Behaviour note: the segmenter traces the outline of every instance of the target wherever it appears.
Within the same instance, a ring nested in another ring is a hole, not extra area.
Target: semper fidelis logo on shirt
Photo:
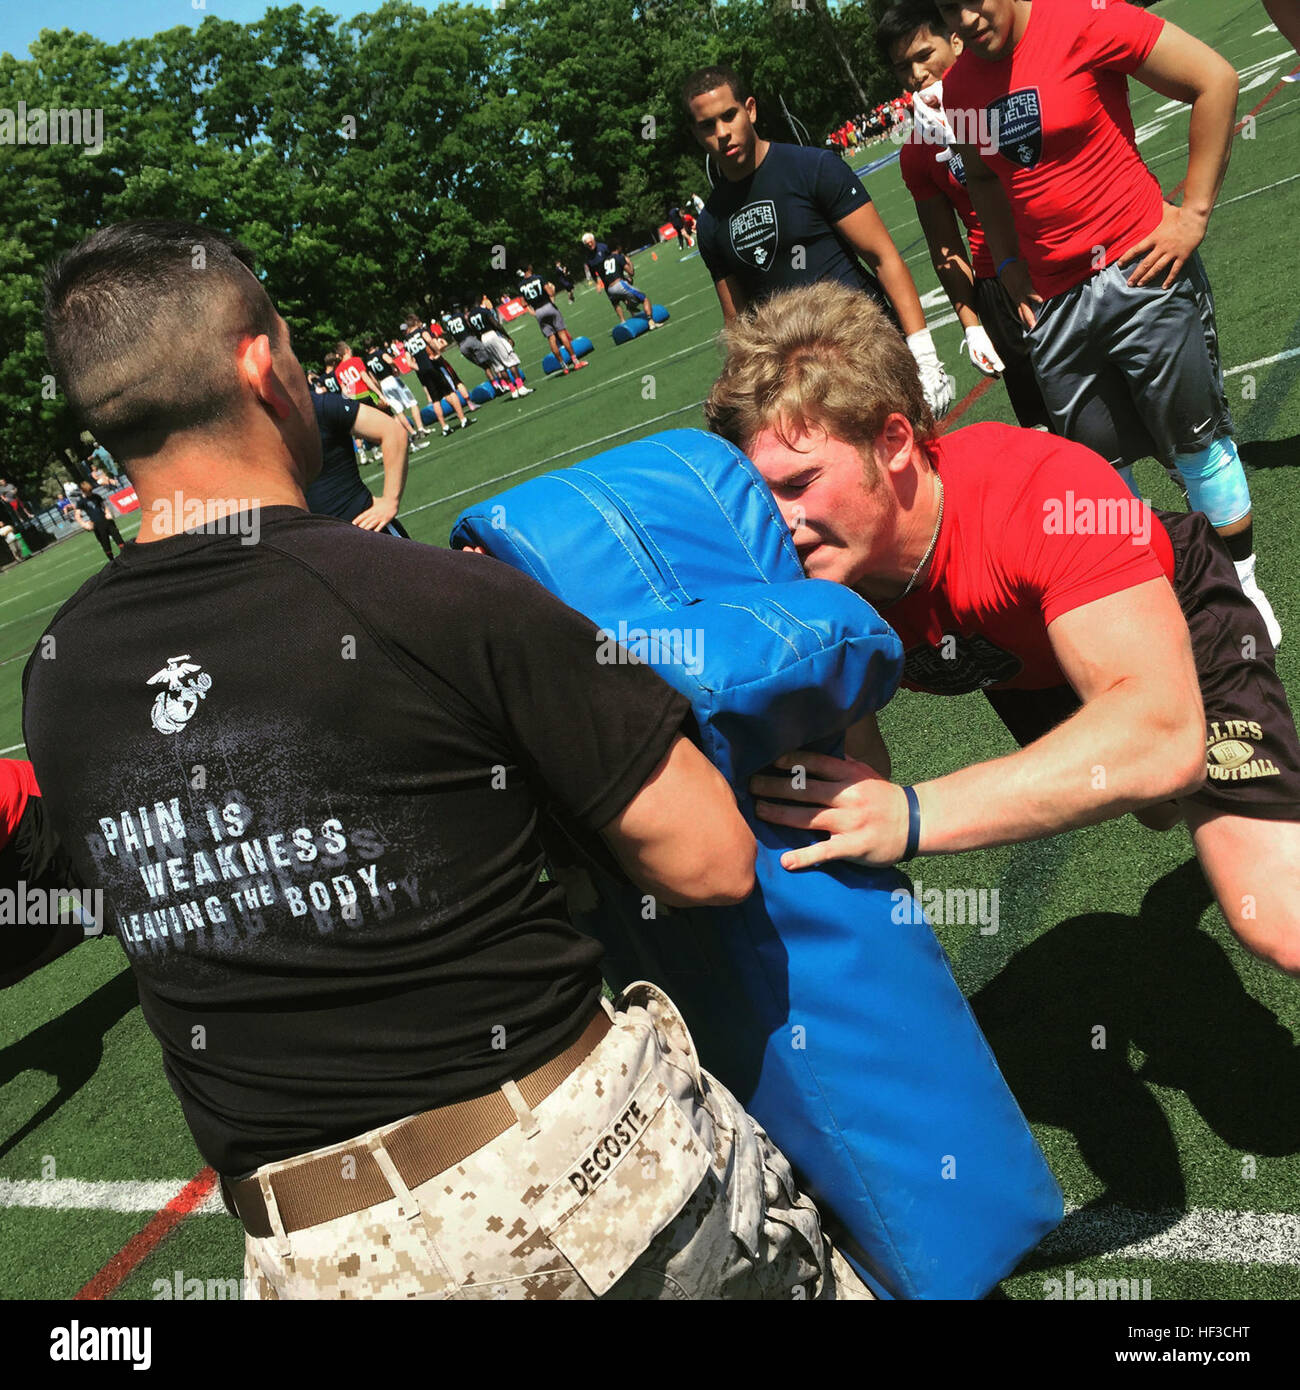
[[[747,205],[732,214],[729,225],[732,248],[737,257],[744,263],[762,271],[769,270],[775,256],[778,242],[778,224],[775,203],[771,200],[762,200]]]
[[[1008,93],[989,103],[986,109],[990,126],[995,127],[998,153],[1021,167],[1028,168],[1035,166],[1042,157],[1043,139],[1040,97],[1038,88],[1028,88]]]

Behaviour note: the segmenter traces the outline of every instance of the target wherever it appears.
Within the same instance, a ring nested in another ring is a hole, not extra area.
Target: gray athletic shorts
[[[476,337],[467,337],[458,343],[459,350],[466,359],[481,369],[487,369],[493,365],[493,359],[480,339]]]
[[[381,379],[380,383],[381,391],[395,411],[400,411],[407,408],[413,408],[416,404],[415,397],[401,379],[395,376],[389,376]]]
[[[508,340],[502,335],[492,330],[487,330],[481,340],[484,348],[491,358],[494,366],[501,370],[519,366],[520,360]]]
[[[566,323],[558,308],[553,303],[536,310],[536,317],[537,322],[544,335],[555,336],[566,330]]]
[[[1118,466],[1153,456],[1169,467],[1177,454],[1194,452],[1233,432],[1233,422],[1224,392],[1211,289],[1198,255],[1194,254],[1169,290],[1158,281],[1136,288],[1126,283],[1135,266],[1110,265],[1077,286],[1046,301],[1028,338],[1031,359],[1055,432],[1087,446]]]

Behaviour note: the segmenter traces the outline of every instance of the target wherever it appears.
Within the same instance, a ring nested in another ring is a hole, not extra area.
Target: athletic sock
[[[1220,534],[1234,562],[1239,565],[1249,561],[1252,572],[1254,567],[1253,520],[1245,529],[1230,536]]]
[[[1255,576],[1256,557],[1253,553],[1243,560],[1233,562],[1244,594],[1255,606],[1263,619],[1270,639],[1275,649],[1279,648],[1282,640],[1282,631],[1269,601],[1260,589]]]

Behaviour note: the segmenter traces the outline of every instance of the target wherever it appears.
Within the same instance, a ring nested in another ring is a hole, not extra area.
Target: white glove
[[[980,324],[966,329],[963,346],[975,367],[986,376],[998,376],[1005,370],[1005,366],[993,346],[986,330]]]
[[[944,111],[942,95],[942,81],[937,81],[915,95],[913,103],[913,118],[918,140],[934,148],[936,161],[944,161],[951,158],[950,146],[956,143],[955,134]]]
[[[955,395],[955,381],[946,372],[938,357],[929,330],[925,329],[907,336],[906,342],[917,363],[924,396],[936,419],[942,417],[952,405]]]

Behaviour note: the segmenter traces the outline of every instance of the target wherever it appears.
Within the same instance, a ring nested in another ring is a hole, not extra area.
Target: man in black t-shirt
[[[126,544],[119,532],[115,520],[108,512],[109,503],[97,493],[89,480],[83,479],[80,484],[80,491],[73,499],[75,518],[79,526],[86,530],[92,530],[110,562],[114,557],[110,542],[115,541],[121,550]]]
[[[556,288],[553,282],[545,281],[533,271],[532,263],[527,263],[521,272],[519,292],[527,310],[535,317],[539,328],[550,344],[552,352],[566,375],[570,372],[570,364],[561,348],[567,349],[574,370],[588,366],[586,361],[578,357],[564,319],[552,297]]]
[[[863,1296],[779,1153],[700,1063],[670,1001],[644,984],[603,1005],[599,945],[572,927],[559,883],[543,873],[542,816],[563,823],[665,905],[739,902],[753,889],[755,843],[723,778],[681,731],[689,706],[647,665],[602,662],[598,629],[522,574],[485,556],[436,550],[307,513],[303,493],[321,466],[314,404],[288,334],[238,243],[196,224],[137,223],[100,229],[49,272],[44,296],[47,353],[73,408],[130,468],[147,516],[138,541],[63,607],[25,670],[23,730],[50,820],[81,877],[97,884],[138,983],[142,1011],[195,1140],[245,1227],[245,1273],[258,1297],[600,1298]],[[114,757],[90,760],[69,736],[93,687],[99,716],[114,727]],[[205,528],[180,532],[153,500],[175,493],[217,513]],[[204,247],[206,271],[193,276],[194,245]]]
[[[484,292],[479,303],[465,308],[466,321],[478,337],[488,356],[488,365],[484,368],[495,390],[509,394],[514,400],[531,394],[533,389],[526,386],[520,368],[520,359],[515,351],[512,339],[505,332],[492,306],[490,297]]]
[[[408,539],[408,533],[396,519],[406,478],[409,437],[394,418],[365,403],[339,396],[313,394],[311,400],[321,438],[322,464],[320,472],[304,491],[307,505],[313,514],[336,517],[361,527]],[[384,462],[384,491],[376,500],[361,479],[354,447],[354,438],[379,444]]]
[[[712,277],[726,324],[748,305],[759,302],[779,290],[822,281],[839,281],[870,295],[898,323],[917,362],[927,400],[937,419],[951,407],[956,386],[938,358],[913,279],[860,181],[832,151],[768,142],[756,134],[757,102],[732,68],[712,67],[699,70],[683,83],[682,94],[696,140],[712,157],[723,175],[707,200],[697,224],[698,246]]]
[[[428,434],[419,417],[415,398],[401,378],[391,354],[382,350],[378,344],[372,342],[367,346],[364,362],[367,369],[375,380],[394,417],[406,428],[408,434],[413,441],[423,441]]]
[[[441,403],[445,395],[450,402],[462,428],[473,422],[472,415],[468,416],[462,403],[463,382],[442,354],[448,342],[433,331],[434,325],[421,323],[419,319],[413,319],[403,326],[405,345],[414,362],[418,377],[427,394],[444,438],[453,431],[445,419]],[[468,393],[464,391],[464,401],[468,404]]]

